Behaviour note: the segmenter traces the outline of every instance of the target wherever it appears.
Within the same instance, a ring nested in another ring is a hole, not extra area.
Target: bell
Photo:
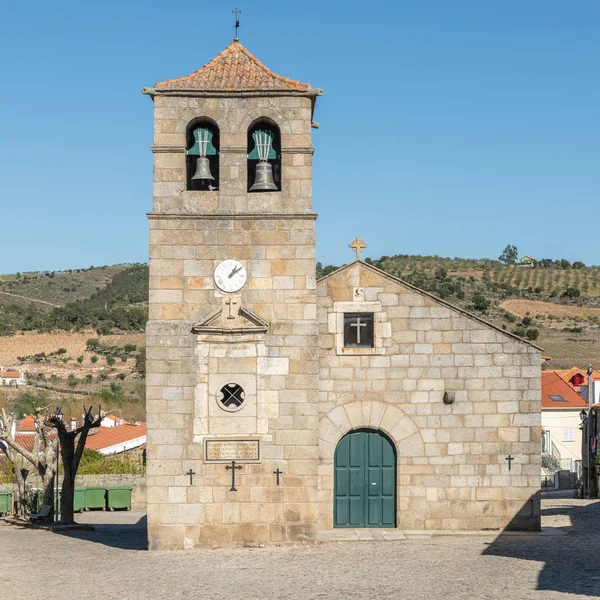
[[[274,181],[273,176],[272,165],[268,162],[261,161],[257,163],[254,183],[250,189],[250,191],[263,191],[276,190],[278,189]]]
[[[214,180],[210,170],[210,163],[208,158],[203,156],[199,156],[197,160],[195,173],[191,179],[194,180]]]

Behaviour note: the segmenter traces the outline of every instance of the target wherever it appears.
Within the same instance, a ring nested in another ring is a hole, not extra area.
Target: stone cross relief
[[[223,326],[232,326],[235,322],[239,316],[240,304],[240,297],[230,296],[222,299],[222,318]]]

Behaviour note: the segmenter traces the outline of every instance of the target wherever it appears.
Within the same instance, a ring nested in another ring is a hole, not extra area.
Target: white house
[[[6,369],[0,366],[0,385],[3,386],[10,386],[8,385],[16,386],[25,385],[25,379],[24,372],[14,369]]]
[[[542,375],[542,453],[553,455],[560,464],[560,468],[576,472],[581,461],[582,437],[580,412],[588,406],[586,400],[581,396],[562,378],[554,371],[544,371]]]

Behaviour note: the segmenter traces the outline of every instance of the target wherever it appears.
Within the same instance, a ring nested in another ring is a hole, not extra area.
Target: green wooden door
[[[396,463],[394,450],[387,438],[375,431],[361,430],[347,434],[339,443],[336,449],[334,464],[334,527],[342,527],[359,528],[394,527],[396,506],[395,493],[395,479]]]

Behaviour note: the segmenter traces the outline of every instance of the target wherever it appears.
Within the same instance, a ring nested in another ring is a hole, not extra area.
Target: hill
[[[0,335],[6,335],[21,331],[79,330],[90,328],[98,330],[99,335],[122,331],[143,331],[147,317],[148,265],[135,264],[72,270],[61,272],[42,272],[0,276]]]

